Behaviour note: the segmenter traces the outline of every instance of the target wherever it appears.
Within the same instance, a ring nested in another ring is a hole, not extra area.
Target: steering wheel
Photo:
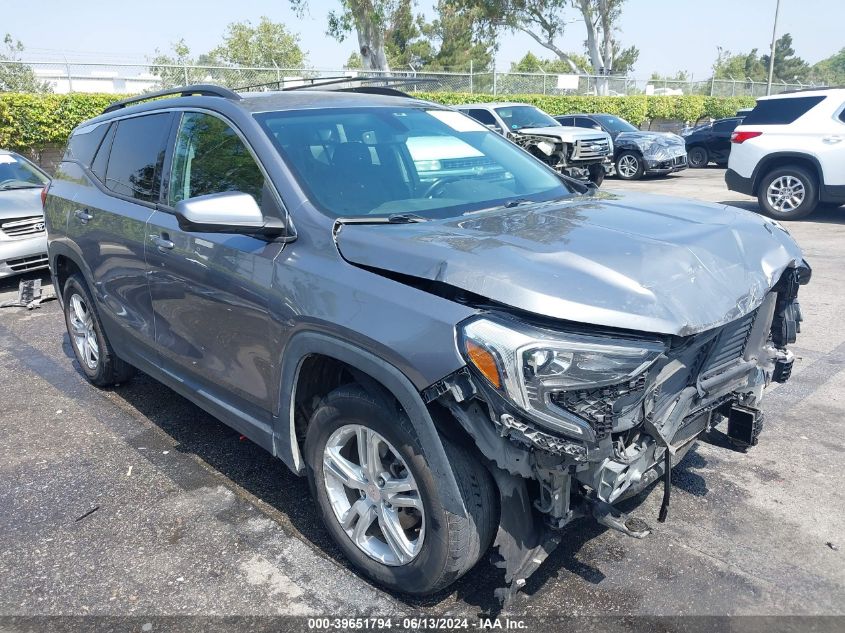
[[[437,178],[425,191],[423,195],[424,198],[432,198],[439,197],[437,194],[441,193],[440,189],[447,183],[463,179],[459,176],[447,176],[445,177]]]
[[[19,180],[14,178],[9,178],[11,179],[7,179],[0,181],[0,187],[2,187],[7,184],[10,183],[16,182]]]

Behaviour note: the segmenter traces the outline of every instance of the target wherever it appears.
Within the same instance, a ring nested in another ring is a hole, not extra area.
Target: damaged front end
[[[727,420],[727,435],[741,448],[756,445],[763,421],[760,405],[765,385],[785,381],[790,377],[793,355],[787,348],[800,329],[801,313],[797,298],[799,286],[810,281],[810,268],[803,261],[800,266],[787,268],[759,305],[726,324],[686,336],[628,333],[584,326],[562,332],[539,323],[530,325],[503,312],[488,312],[461,325],[457,340],[468,366],[427,389],[424,398],[450,412],[478,447],[488,463],[501,492],[501,522],[496,541],[510,587],[502,598],[511,597],[556,545],[561,529],[578,516],[591,516],[604,525],[640,539],[650,532],[647,523],[619,512],[613,505],[639,492],[662,477],[666,485],[659,521],[665,520],[669,499],[669,473],[702,433]]]
[[[583,135],[570,141],[565,140],[558,135],[540,133],[529,130],[513,132],[509,137],[512,141],[558,172],[579,180],[589,180],[600,184],[605,171],[605,165],[611,165],[612,143],[609,137],[603,134],[592,137]]]

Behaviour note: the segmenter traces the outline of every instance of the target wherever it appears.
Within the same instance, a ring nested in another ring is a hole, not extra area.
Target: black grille
[[[706,361],[702,369],[702,373],[707,373],[742,357],[749,334],[753,326],[757,311],[755,310],[747,315],[724,326],[716,338]]]

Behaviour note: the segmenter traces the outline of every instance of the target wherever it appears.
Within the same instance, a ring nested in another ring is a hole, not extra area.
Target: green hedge
[[[605,112],[617,115],[639,126],[652,119],[675,119],[692,123],[702,117],[722,118],[733,115],[738,108],[754,106],[755,99],[751,97],[711,97],[694,95],[676,96],[641,96],[613,97],[589,96],[509,95],[495,97],[491,95],[460,93],[417,93],[419,97],[448,105],[503,100],[533,104],[553,115],[581,112]],[[64,144],[71,130],[82,121],[100,114],[108,104],[123,97],[119,95],[74,93],[66,95],[1,93],[0,98],[0,148],[19,150],[41,150],[47,146]]]
[[[739,108],[753,107],[756,101],[754,97],[714,97],[694,95],[674,96],[649,96],[641,95],[621,97],[593,96],[517,95],[501,95],[497,97],[487,94],[451,93],[416,93],[420,97],[448,105],[454,105],[494,101],[506,101],[532,104],[553,115],[576,113],[610,113],[625,119],[638,126],[652,119],[674,119],[693,123],[702,117],[721,118],[733,116]]]
[[[54,94],[2,93],[0,97],[0,148],[19,150],[41,150],[47,146],[56,144],[63,145],[74,127],[82,121],[99,115],[108,104],[123,97],[119,95],[74,93],[62,95]]]

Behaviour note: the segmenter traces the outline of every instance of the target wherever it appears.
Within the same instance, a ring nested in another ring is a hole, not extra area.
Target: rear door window
[[[493,114],[486,110],[482,109],[472,109],[468,111],[469,116],[476,120],[485,125],[493,125],[500,127]]]
[[[788,97],[760,100],[752,111],[744,118],[743,125],[780,125],[792,123],[826,98],[825,96],[809,96],[805,97]]]
[[[167,137],[170,127],[171,113],[161,113],[120,120],[117,125],[106,170],[105,186],[115,193],[144,202],[157,202],[159,194],[159,187]]]

